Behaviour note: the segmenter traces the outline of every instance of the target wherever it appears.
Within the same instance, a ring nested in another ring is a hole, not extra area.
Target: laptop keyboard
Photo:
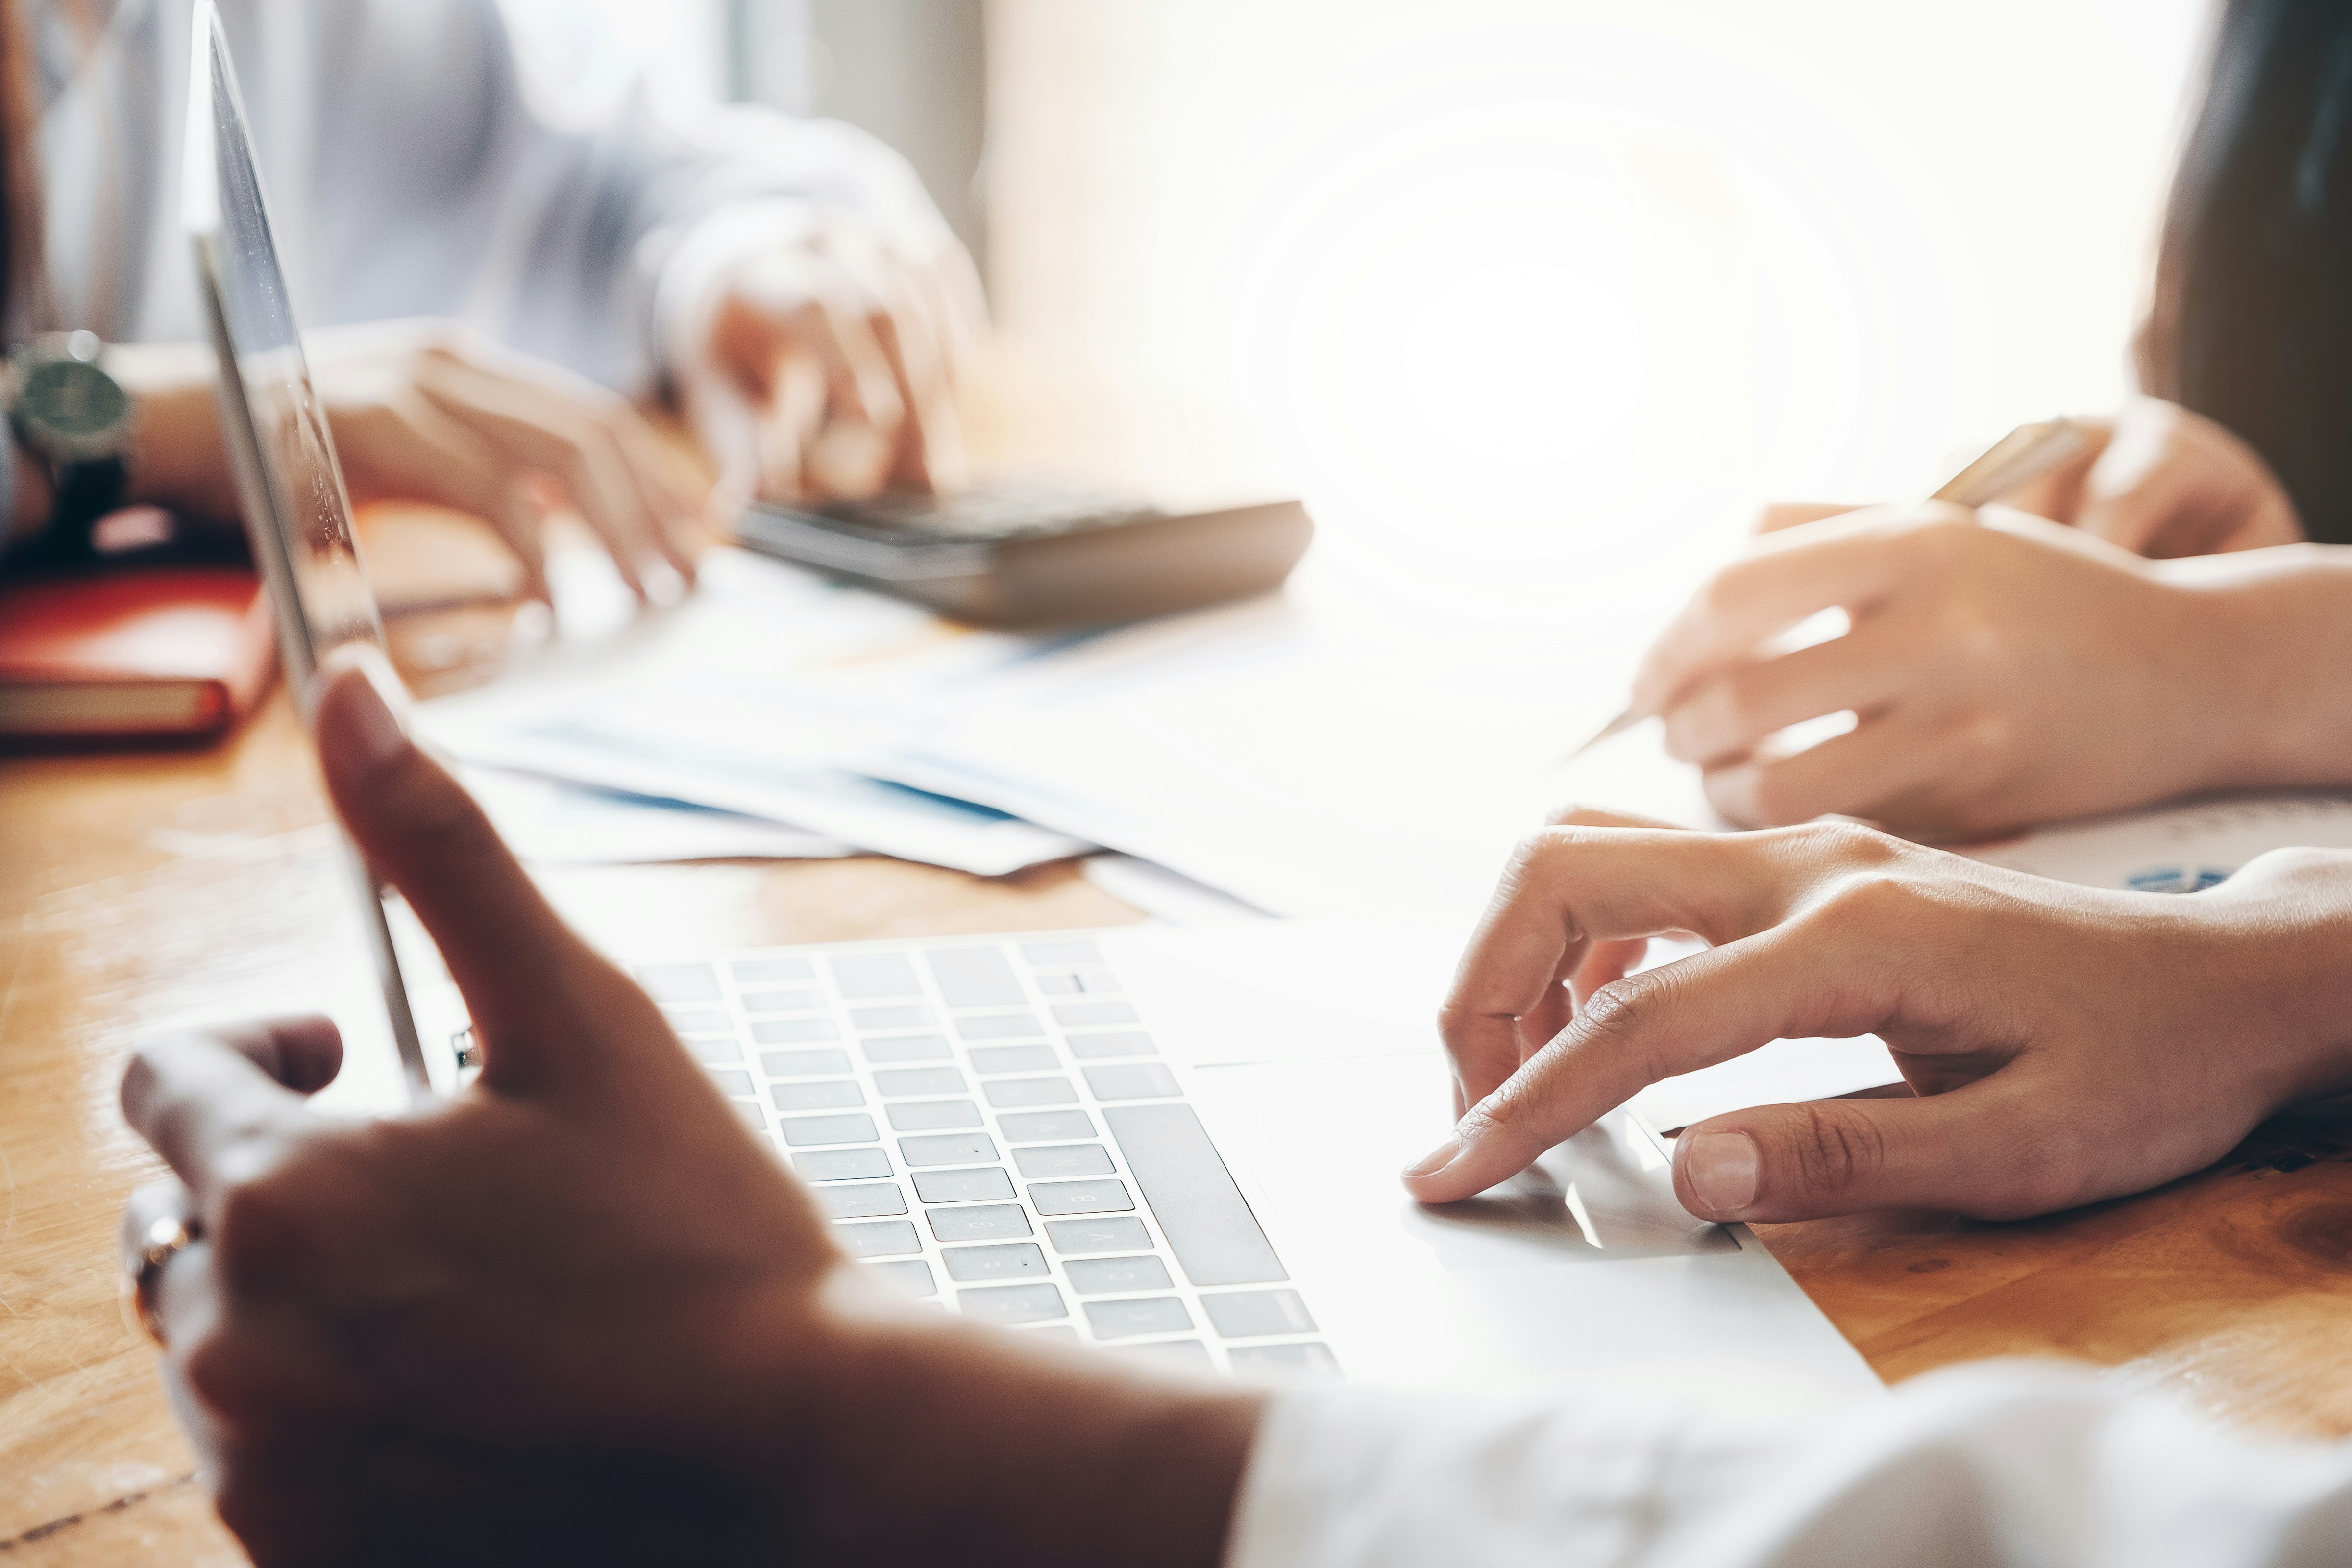
[[[645,966],[636,974],[750,1127],[772,1142],[829,1215],[843,1249],[915,1296],[969,1317],[1174,1363],[1271,1379],[1329,1379],[1339,1372],[1311,1313],[1098,944],[1084,935],[946,940],[905,947],[783,950],[711,963]]]

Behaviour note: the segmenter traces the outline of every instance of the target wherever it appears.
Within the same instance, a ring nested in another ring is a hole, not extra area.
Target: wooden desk
[[[115,1084],[131,1042],[163,1022],[315,1007],[364,977],[313,765],[282,694],[231,743],[204,753],[0,760],[0,1553],[27,1564],[242,1562],[191,1479],[191,1459],[160,1396],[150,1350],[120,1318],[112,1241],[119,1203],[157,1167],[115,1111]],[[2283,1118],[2212,1171],[2142,1197],[2026,1225],[1983,1226],[1936,1216],[1893,1216],[1766,1228],[1766,1239],[1824,1310],[1890,1380],[1982,1355],[2052,1353],[2127,1368],[2207,1407],[2298,1433],[2352,1433],[2352,1362],[2344,1350],[2352,1301],[2352,1116],[2336,1111]],[[1139,917],[1061,865],[996,881],[878,859],[556,872],[547,879],[556,899],[597,939],[625,948],[636,931],[700,931],[715,944],[766,943],[1121,923]]]

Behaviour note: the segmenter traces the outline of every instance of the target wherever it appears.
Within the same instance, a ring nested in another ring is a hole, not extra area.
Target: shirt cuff
[[[1670,1402],[1594,1386],[1557,1403],[1503,1404],[1347,1389],[1294,1393],[1276,1397],[1263,1418],[1241,1489],[1225,1568],[1423,1568],[1431,1563],[1476,1562],[1483,1568],[1557,1568],[1562,1563],[1652,1562],[1675,1552],[1675,1540],[1704,1521],[1703,1497],[1738,1490],[1768,1458],[1770,1447],[1749,1424],[1703,1420]]]

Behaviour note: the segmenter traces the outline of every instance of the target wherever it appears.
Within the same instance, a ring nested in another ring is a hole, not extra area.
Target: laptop
[[[1269,921],[1202,930],[1150,927],[637,956],[634,970],[747,1127],[804,1182],[844,1250],[919,1303],[1024,1332],[1202,1374],[1281,1380],[1351,1380],[1517,1394],[1596,1377],[1733,1410],[1813,1407],[1876,1392],[1877,1379],[1747,1228],[1696,1221],[1673,1197],[1667,1142],[1634,1114],[1613,1113],[1489,1195],[1438,1210],[1408,1200],[1396,1172],[1444,1135],[1449,1083],[1432,1018],[1457,942],[1454,934],[1375,924]],[[219,358],[223,419],[251,533],[278,608],[289,679],[300,683],[331,647],[380,637],[330,436],[308,375],[225,42],[210,0],[197,0],[184,206]],[[392,1031],[414,1093],[447,1091],[465,1079],[469,1036],[458,999],[424,942],[410,945],[413,1006],[383,903],[358,870]]]

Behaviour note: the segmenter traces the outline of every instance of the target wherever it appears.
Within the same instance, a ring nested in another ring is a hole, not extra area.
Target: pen
[[[2088,440],[2081,426],[2070,419],[2060,418],[2021,425],[1998,440],[1927,498],[1973,508],[1990,503],[2004,493],[2043,475],[2083,452]],[[1630,705],[1562,759],[1563,763],[1654,715],[1637,705]]]

